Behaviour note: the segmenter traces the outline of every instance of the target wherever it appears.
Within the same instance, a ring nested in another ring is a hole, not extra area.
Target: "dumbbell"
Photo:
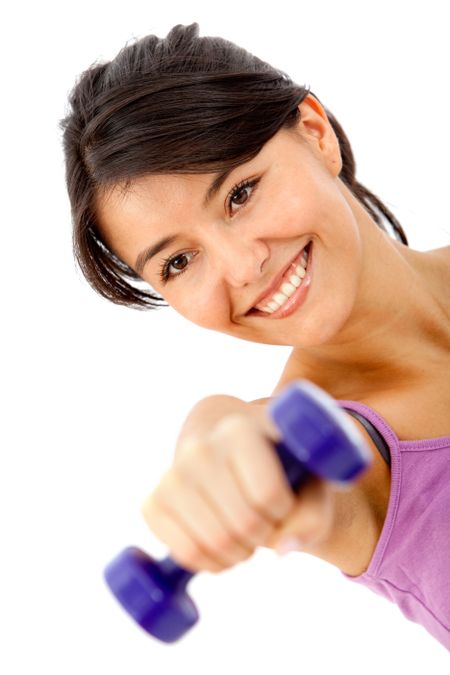
[[[297,380],[288,386],[268,404],[269,414],[280,432],[282,440],[273,446],[280,460],[291,488],[295,493],[308,478],[315,476],[331,482],[344,489],[369,466],[372,460],[372,455],[364,440],[333,398],[308,380]],[[159,640],[169,643],[176,641],[198,622],[199,614],[195,605],[186,591],[187,584],[196,573],[183,568],[169,557],[157,561],[138,547],[127,547],[109,563],[104,571],[104,579],[117,600],[135,621],[148,633]]]

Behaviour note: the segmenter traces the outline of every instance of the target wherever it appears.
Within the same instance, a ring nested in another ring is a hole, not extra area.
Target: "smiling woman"
[[[293,496],[272,451],[275,435],[267,415],[267,398],[248,403],[229,396],[208,397],[194,407],[180,433],[173,465],[145,504],[144,514],[150,527],[170,548],[173,557],[188,569],[219,571],[248,558],[259,545],[277,548],[285,537],[302,539],[304,550],[339,567],[343,573],[399,604],[406,617],[419,623],[450,649],[449,534],[450,400],[450,247],[427,252],[413,251],[399,222],[380,200],[356,180],[352,150],[340,124],[309,89],[293,82],[286,74],[222,38],[198,36],[198,25],[175,26],[164,40],[150,35],[124,48],[111,62],[93,65],[81,75],[70,96],[71,111],[62,122],[67,186],[72,209],[74,253],[91,287],[112,302],[142,309],[168,304],[192,323],[250,341],[294,347],[272,397],[292,380],[306,378],[328,392],[348,414],[373,453],[373,467],[345,494],[315,481]],[[389,222],[394,238],[385,230]]]

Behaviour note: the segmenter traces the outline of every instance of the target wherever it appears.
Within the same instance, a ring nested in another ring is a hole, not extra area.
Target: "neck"
[[[390,237],[376,226],[356,200],[352,200],[352,207],[365,235],[364,242],[365,249],[363,271],[354,310],[337,337],[323,345],[301,349],[298,357],[306,377],[326,389],[336,398],[351,398],[357,393],[362,398],[380,390],[419,387],[434,371],[439,374],[448,363],[450,347],[450,300],[444,289],[450,287],[450,247],[426,252],[416,251]]]

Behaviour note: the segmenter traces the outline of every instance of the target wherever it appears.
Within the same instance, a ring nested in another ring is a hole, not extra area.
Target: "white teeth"
[[[291,283],[287,282],[286,282],[282,284],[281,289],[282,293],[289,297],[295,293],[296,287],[296,286]]]
[[[290,296],[294,294],[297,288],[301,285],[302,281],[305,276],[308,259],[308,255],[306,251],[303,251],[301,262],[295,268],[295,273],[289,277],[289,282],[283,282],[278,292],[273,295],[271,301],[266,304],[265,306],[260,308],[261,310],[269,313],[273,313],[287,301]]]
[[[281,293],[279,292],[274,294],[272,299],[281,306],[288,298],[284,293]]]
[[[290,296],[294,294],[296,290],[301,284],[302,280],[299,276],[295,275],[291,275],[290,279],[290,283],[284,282],[281,288],[282,293],[276,293],[268,304],[262,308],[262,310],[271,313],[280,307]]]

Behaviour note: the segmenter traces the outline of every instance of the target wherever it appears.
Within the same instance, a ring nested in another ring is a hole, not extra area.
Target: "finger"
[[[226,461],[225,452],[219,461],[216,455],[214,462],[209,455],[201,462],[191,463],[185,462],[177,464],[177,468],[186,480],[190,480],[234,537],[239,542],[245,547],[255,548],[263,544],[273,532],[278,523],[269,519],[253,506],[242,491],[230,467]]]
[[[299,501],[298,510],[295,508],[291,518],[291,522],[287,524],[286,528],[288,532],[293,531],[298,534],[299,538],[307,546],[312,546],[325,540],[331,531],[334,515],[332,492],[331,487],[327,482],[319,479],[315,479],[307,486],[304,494]]]
[[[282,539],[293,537],[298,538],[305,547],[313,546],[329,537],[334,521],[334,501],[332,487],[326,482],[315,477],[312,477],[302,485],[297,495],[295,508],[283,524],[269,539],[268,544],[269,548],[275,548]]]
[[[253,508],[259,511],[266,520],[278,523],[285,519],[295,504],[295,496],[290,486],[282,465],[275,451],[273,443],[262,435],[260,429],[252,420],[240,415],[229,415],[221,421],[214,432],[214,440],[222,445],[231,470],[241,488],[242,492]]]
[[[221,572],[229,567],[202,549],[168,511],[164,507],[160,506],[154,507],[151,503],[152,499],[148,499],[143,505],[142,510],[146,521],[150,528],[160,540],[168,546],[170,554],[174,561],[183,567],[193,572],[197,572],[206,570],[212,572]]]
[[[196,487],[188,482],[185,477],[180,476],[176,468],[172,468],[163,478],[157,489],[153,492],[153,504],[157,503],[165,508],[202,550],[222,564],[230,566],[248,558],[252,555],[253,549],[245,546],[234,537],[232,533],[221,520],[214,508],[196,488]]]

